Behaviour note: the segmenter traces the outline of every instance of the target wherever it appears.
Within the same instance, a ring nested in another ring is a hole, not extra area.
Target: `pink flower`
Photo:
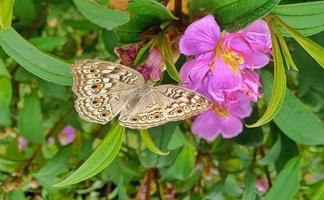
[[[18,148],[20,152],[24,150],[27,146],[28,145],[28,141],[24,138],[20,136],[19,135],[18,142]]]
[[[145,80],[151,80],[156,81],[160,79],[162,70],[162,62],[163,58],[161,54],[157,48],[153,48],[150,52],[145,62],[136,69],[144,76]]]
[[[265,22],[260,19],[245,29],[237,33],[232,34],[228,33],[223,36],[221,34],[220,29],[212,15],[209,15],[193,23],[189,26],[180,40],[180,52],[186,55],[194,57],[194,61],[190,60],[186,63],[184,68],[182,68],[180,73],[184,84],[190,85],[189,87],[197,88],[206,76],[208,72],[211,72],[213,81],[210,89],[213,91],[218,90],[235,90],[239,88],[242,80],[241,76],[244,69],[249,68],[259,68],[265,66],[269,61],[269,54],[271,51],[271,39],[269,30]]]
[[[251,103],[246,98],[242,93],[229,93],[225,95],[228,96],[228,102],[221,102],[215,101],[211,109],[206,112],[199,115],[194,121],[191,128],[193,134],[197,135],[202,138],[211,141],[215,139],[220,133],[223,138],[229,138],[234,137],[241,133],[243,129],[242,121],[241,119],[250,115],[252,111]]]
[[[261,20],[257,21],[241,31],[234,33],[226,33],[221,35],[220,29],[212,15],[209,15],[193,23],[189,26],[180,40],[180,52],[192,58],[183,65],[180,71],[180,76],[183,86],[201,93],[212,100],[214,104],[210,110],[197,116],[192,126],[192,132],[196,135],[207,140],[213,140],[219,135],[225,138],[229,138],[237,136],[243,129],[243,124],[242,120],[250,115],[252,111],[251,103],[256,101],[262,95],[258,92],[261,85],[259,79],[259,75],[252,69],[264,67],[269,61],[269,56],[271,52],[271,41],[270,32],[265,22]]]
[[[269,187],[268,182],[262,177],[257,177],[257,180],[256,187],[259,192],[263,192],[262,193],[267,191]]]
[[[51,145],[55,144],[55,138],[53,137],[49,137],[48,140],[48,144],[52,144]]]
[[[62,145],[64,146],[69,144],[73,142],[75,138],[75,131],[73,127],[69,125],[67,126],[62,130],[58,136],[58,138],[61,144]]]
[[[137,54],[141,47],[139,44],[131,44],[122,48],[120,47],[116,47],[114,50],[116,54],[119,58],[121,63],[122,64],[129,67],[132,67],[137,55]]]
[[[162,66],[163,58],[160,52],[157,48],[152,48],[147,57],[147,58],[144,63],[139,66],[138,66],[136,70],[140,72],[144,77],[145,80],[151,80],[156,81],[160,79],[161,78]],[[134,62],[140,49],[140,45],[136,44],[127,45],[127,46],[123,48],[119,47],[115,48],[115,52],[120,59],[121,60],[121,64],[131,67],[133,67]]]

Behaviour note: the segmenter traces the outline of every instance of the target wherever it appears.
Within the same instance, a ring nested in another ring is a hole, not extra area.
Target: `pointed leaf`
[[[0,3],[0,28],[9,28],[11,25],[13,10],[14,0],[1,0]]]
[[[282,57],[277,39],[275,33],[273,32],[274,28],[272,25],[272,31],[271,35],[272,41],[273,54],[274,64],[274,81],[273,85],[271,98],[269,102],[268,106],[265,112],[261,118],[255,123],[251,125],[247,125],[248,128],[261,126],[271,121],[277,114],[279,112],[283,102],[285,96],[286,90],[286,78],[284,66]]]
[[[122,142],[125,128],[119,125],[117,125],[108,132],[106,136],[102,142],[88,159],[74,172],[68,177],[62,181],[54,185],[54,187],[61,187],[73,184],[78,183],[91,177],[97,174],[109,165],[115,158],[119,152]]]
[[[274,15],[275,22],[276,22],[281,26],[298,42],[314,59],[324,68],[324,48],[319,45],[308,38],[297,31],[290,27],[286,24],[279,18],[275,16]]]
[[[320,32],[324,30],[324,1],[317,1],[315,2],[307,2],[291,4],[277,5],[272,11],[272,13],[279,17],[288,25],[304,35],[309,36]],[[285,36],[290,36],[286,31],[282,30]]]
[[[42,52],[28,42],[21,36],[12,28],[8,28],[0,31],[0,45],[7,54],[23,67],[30,72],[43,79],[57,84],[66,85],[72,85],[72,77],[70,73],[70,64],[67,63]]]
[[[153,152],[159,155],[167,155],[170,153],[168,152],[162,152],[154,143],[151,137],[150,136],[150,135],[146,129],[141,129],[140,132],[141,137],[143,141],[147,148],[151,150]]]
[[[172,52],[168,43],[167,39],[165,35],[163,35],[161,39],[161,51],[164,57],[165,61],[165,63],[167,71],[171,78],[178,82],[180,82],[180,80],[178,72],[175,66],[175,64],[173,60],[172,53]]]

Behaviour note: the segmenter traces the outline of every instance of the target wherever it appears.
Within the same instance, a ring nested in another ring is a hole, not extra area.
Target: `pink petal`
[[[203,83],[203,79],[205,79],[208,72],[210,70],[208,65],[204,62],[195,60],[189,60],[191,61],[187,61],[182,67],[180,71],[180,77],[183,83],[184,88],[185,87],[193,90],[197,90],[201,85]]]
[[[203,53],[214,49],[220,37],[220,29],[212,15],[208,15],[203,18],[192,23],[186,30],[183,36],[181,37],[180,42],[180,52],[186,55],[198,55]]]
[[[271,49],[272,45],[271,40],[271,36],[269,28],[267,24],[264,20],[258,20],[256,21],[241,31],[241,32],[246,34],[247,36],[247,38],[246,38],[253,46],[257,46],[266,49]]]
[[[242,81],[242,77],[239,75],[234,73],[234,71],[220,58],[218,58],[216,63],[214,67],[213,75],[210,77],[208,85],[208,90],[211,95],[215,100],[219,100],[220,95],[219,97],[220,92],[227,91],[231,91],[239,89]]]
[[[252,108],[251,103],[248,99],[243,96],[243,94],[238,94],[238,101],[236,103],[228,105],[228,109],[229,109],[231,114],[234,116],[241,118],[244,118],[250,116],[252,112]]]
[[[194,134],[200,137],[209,141],[211,141],[215,139],[219,134],[220,121],[219,117],[216,116],[212,110],[209,110],[204,113],[200,114],[195,120],[192,125],[191,129],[193,133]]]
[[[243,79],[242,90],[249,100],[256,102],[257,100],[261,95],[259,92],[259,87],[261,87],[261,84],[259,79],[259,75],[255,72],[251,70],[244,70],[243,74],[242,75]]]
[[[73,142],[75,138],[75,131],[73,127],[69,125],[65,127],[58,136],[59,140],[61,144],[62,145],[64,146],[69,144]]]
[[[230,138],[234,137],[238,135],[242,132],[243,128],[243,126],[241,120],[233,116],[229,116],[228,118],[224,119],[222,119],[220,127],[221,134],[223,137],[224,138]]]

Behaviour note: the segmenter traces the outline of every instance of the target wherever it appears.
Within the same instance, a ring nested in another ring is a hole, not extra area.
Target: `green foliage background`
[[[127,11],[119,11],[109,7],[106,0],[95,1],[81,0],[19,0],[11,1],[0,1],[0,136],[0,199],[18,200],[25,199],[139,199],[151,196],[152,199],[260,199],[273,200],[306,199],[319,200],[324,199],[324,127],[323,123],[324,111],[324,73],[321,67],[286,31],[282,30],[294,61],[300,71],[286,70],[287,82],[287,91],[280,111],[271,123],[251,129],[246,128],[242,134],[235,138],[226,140],[219,137],[213,142],[209,143],[194,137],[190,132],[190,121],[169,123],[165,125],[147,130],[153,141],[163,152],[169,152],[169,155],[159,155],[152,152],[144,145],[139,132],[120,128],[115,121],[104,126],[85,122],[79,118],[73,107],[74,96],[71,90],[72,78],[69,71],[70,65],[75,59],[90,58],[117,61],[117,57],[114,53],[114,47],[127,43],[142,41],[141,34],[150,27],[157,26],[176,19],[159,1],[149,0],[130,0]],[[222,27],[229,31],[237,31],[259,18],[271,13],[279,17],[294,29],[307,36],[320,45],[324,47],[324,1],[313,2],[298,0],[223,0],[190,0],[189,17],[209,12],[214,14]],[[263,86],[264,98],[255,106],[253,115],[246,121],[247,125],[255,122],[264,112],[270,99],[273,79],[271,64],[261,72]],[[76,170],[87,159],[87,167],[76,176],[76,181],[89,173],[86,180],[80,183],[59,188],[53,186]],[[61,146],[57,141],[57,136],[66,125],[71,125],[78,131],[75,141],[67,146]],[[185,58],[181,57],[175,64],[170,61],[162,83],[173,83]],[[270,186],[268,192],[264,193],[256,190],[256,185],[259,179],[266,180]],[[23,152],[18,151],[18,136],[22,136],[30,142]],[[54,137],[56,141],[54,145],[47,142],[48,137]],[[99,166],[96,161],[102,159],[104,163]],[[97,147],[97,154],[90,156]],[[12,20],[10,11],[13,5]]]

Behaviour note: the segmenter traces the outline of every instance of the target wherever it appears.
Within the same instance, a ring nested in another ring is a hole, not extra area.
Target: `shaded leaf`
[[[283,169],[279,174],[275,183],[271,189],[268,192],[265,197],[265,200],[269,200],[280,199],[290,200],[293,199],[298,190],[299,186],[300,173],[301,167],[301,161],[299,157],[295,157],[288,162]]]
[[[243,195],[242,200],[252,200],[256,199],[256,177],[253,171],[253,169],[249,168],[246,173],[245,178],[245,187]]]
[[[220,24],[220,26],[228,31],[233,32],[237,31],[247,26],[256,20],[265,16],[281,1],[279,0],[261,0],[263,1],[257,0],[221,0],[223,1],[215,0],[193,0],[190,5],[190,15],[197,15],[199,11],[203,10],[208,11],[214,14],[218,23]]]
[[[158,27],[164,22],[175,19],[175,17],[160,3],[156,1],[152,0],[135,0],[130,2],[128,6],[128,11],[130,14],[130,20],[128,23],[121,26],[116,29],[121,43],[130,43],[135,42],[140,40],[140,35],[147,29],[154,26]]]
[[[83,16],[93,23],[103,28],[105,28],[111,30],[111,29],[126,23],[129,21],[129,16],[127,12],[117,11],[113,10],[109,8],[96,3],[95,1],[89,0],[73,0],[78,9],[82,14]]]
[[[310,111],[310,109],[305,105],[297,98],[294,95],[290,90],[288,90],[282,106],[281,110],[278,114],[274,120],[278,127],[290,138],[296,142],[300,144],[313,145],[320,144],[324,144],[324,139],[323,135],[324,131],[324,125],[320,118]],[[270,97],[270,92],[271,84],[273,77],[270,72],[262,71],[262,77],[265,97],[268,101]]]
[[[263,165],[268,165],[275,162],[279,156],[281,151],[281,146],[282,146],[281,142],[281,138],[280,135],[275,143],[268,152],[262,159],[258,160],[258,164]]]
[[[40,102],[40,101],[35,92],[32,93],[32,94],[25,97],[24,99],[24,103],[23,107],[20,111],[19,113],[18,126],[20,135],[27,139],[27,140],[32,142],[43,143],[44,141],[45,136],[43,126],[43,119],[41,111]]]

